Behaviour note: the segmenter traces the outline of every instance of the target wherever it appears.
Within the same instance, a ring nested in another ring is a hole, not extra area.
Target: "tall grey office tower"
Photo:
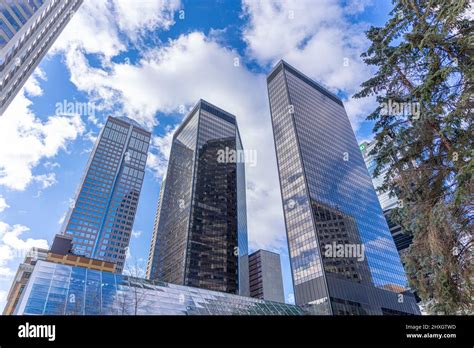
[[[285,302],[283,285],[282,273],[280,259],[280,255],[276,253],[260,249],[249,255],[249,268],[250,290],[250,296],[252,297],[284,303]]]
[[[172,283],[231,293],[248,294],[248,254],[246,217],[245,172],[244,163],[238,160],[238,155],[243,149],[235,116],[201,99],[174,134],[166,178],[162,185],[148,267],[148,278]]]
[[[89,160],[72,208],[68,212],[63,225],[62,233],[73,237],[73,253],[115,263],[117,271],[121,272],[123,268],[143,181],[148,150],[151,134],[134,121],[126,117],[108,117],[107,121],[99,136]]]
[[[0,116],[3,113],[62,31],[76,10],[77,10],[84,0],[0,0]]]
[[[419,310],[413,295],[406,288],[407,282],[401,262],[390,233],[342,102],[339,98],[286,63],[281,60],[267,77],[268,90],[285,220],[296,302],[316,314],[418,314]]]

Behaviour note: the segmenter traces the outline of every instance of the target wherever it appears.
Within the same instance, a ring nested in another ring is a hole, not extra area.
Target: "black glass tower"
[[[282,60],[274,68],[267,77],[269,98],[285,220],[296,303],[317,314],[418,314],[419,310],[413,296],[407,289],[407,281],[396,249],[342,102],[339,98]]]
[[[201,99],[174,134],[166,178],[162,183],[147,271],[148,278],[178,284],[231,293],[238,293],[248,296],[248,252],[246,219],[245,174],[244,163],[237,160],[239,156],[231,156],[243,150],[235,116]]]

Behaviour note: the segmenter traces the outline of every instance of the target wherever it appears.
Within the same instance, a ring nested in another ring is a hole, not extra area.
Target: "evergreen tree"
[[[374,132],[377,144],[372,154],[376,155],[376,176],[385,167],[390,168],[380,190],[399,197],[401,205],[393,211],[394,220],[401,225],[405,232],[413,234],[413,241],[404,259],[410,286],[416,290],[429,312],[443,314],[473,313],[473,195],[474,141],[473,122],[473,31],[472,8],[468,0],[394,0],[390,18],[384,27],[371,27],[366,34],[372,44],[362,56],[365,62],[378,68],[375,75],[361,85],[361,91],[354,97],[361,98],[375,94],[379,107],[366,118],[375,121]]]

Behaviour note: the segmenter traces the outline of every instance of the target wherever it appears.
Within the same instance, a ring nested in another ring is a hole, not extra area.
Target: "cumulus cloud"
[[[29,89],[28,84],[20,92],[0,119],[0,138],[3,144],[9,144],[0,147],[0,184],[15,190],[25,190],[28,185],[33,182],[39,182],[42,188],[50,186],[56,182],[54,173],[33,174],[33,171],[43,159],[50,159],[56,156],[60,150],[64,150],[69,142],[76,139],[84,130],[84,125],[79,115],[67,116],[51,116],[45,121],[40,120],[30,109],[31,102],[25,95]],[[36,82],[29,82],[32,85],[37,86]],[[36,77],[32,76],[30,80]]]
[[[23,225],[17,224],[12,226],[0,220],[0,277],[9,276],[13,275],[15,271],[14,266],[12,269],[11,264],[17,263],[23,260],[29,250],[34,247],[43,248],[48,248],[48,244],[46,240],[40,239],[27,238],[26,240],[22,238],[23,234],[29,231],[29,228]]]
[[[31,78],[29,78],[26,82],[24,86],[24,91],[28,95],[33,97],[40,96],[41,96],[43,92],[40,85],[40,81],[43,80],[43,81],[47,80],[45,73],[42,69],[38,67],[34,71]]]
[[[34,176],[33,179],[34,181],[39,183],[41,188],[41,189],[45,189],[57,183],[56,174],[54,173],[46,173],[48,174],[43,174]]]
[[[349,14],[355,14],[363,12],[366,8],[372,5],[373,5],[373,0],[346,0],[344,3],[344,12],[348,13]]]
[[[344,106],[352,126],[355,131],[357,130],[365,119],[370,114],[377,108],[378,104],[376,101],[375,96],[371,96],[362,99],[358,99],[350,98],[344,102]]]
[[[131,1],[111,0],[95,0],[93,1],[85,1],[71,20],[51,49],[50,54],[54,54],[60,51],[78,50],[92,54],[100,54],[104,59],[104,64],[110,58],[128,49],[128,44],[136,42],[141,35],[158,28],[167,29],[174,23],[174,14],[181,6],[180,0]]]
[[[142,231],[138,230],[133,230],[132,232],[132,236],[135,238],[139,238],[142,234]]]
[[[154,174],[157,179],[161,179],[165,176],[172,143],[172,138],[174,133],[179,125],[179,123],[173,127],[166,127],[166,133],[162,136],[153,136],[151,142],[150,148],[147,160],[147,166]]]
[[[272,65],[281,59],[285,59],[291,64],[335,92],[340,92],[349,97],[347,103],[347,112],[355,131],[371,109],[370,104],[374,101],[352,101],[351,97],[359,88],[360,84],[373,74],[369,67],[361,60],[360,55],[369,46],[363,31],[369,26],[363,23],[353,24],[346,15],[360,12],[370,5],[372,1],[347,1],[345,4],[335,0],[285,0],[261,1],[243,0],[243,12],[248,21],[243,31],[243,38],[247,45],[247,53],[249,57],[256,60],[262,66]]]
[[[76,85],[78,89],[88,94],[90,102],[94,103],[98,111],[105,110],[114,114],[115,104],[121,100],[120,92],[103,82],[108,76],[107,71],[109,67],[117,65],[111,63],[111,58],[116,56],[120,53],[136,47],[140,50],[145,49],[141,43],[144,34],[154,31],[151,39],[158,45],[159,39],[155,30],[167,30],[174,22],[174,14],[181,6],[180,0],[174,0],[141,1],[137,2],[113,0],[98,0],[84,3],[80,8],[64,31],[50,50],[50,54],[64,53],[67,66],[71,68],[71,81]],[[137,111],[133,117],[138,121],[148,126],[154,125],[149,112],[142,116]],[[101,67],[92,68],[85,54],[94,54],[98,55]],[[123,74],[117,74],[118,79]],[[116,111],[123,114],[122,110]],[[81,28],[80,32],[76,28]]]
[[[242,74],[233,65],[233,59],[237,54],[222,48],[214,41],[208,40],[201,32],[194,32],[187,35],[183,35],[164,46],[147,51],[143,58],[135,65],[129,62],[119,63],[111,63],[107,70],[89,66],[86,56],[79,51],[66,51],[66,61],[71,73],[71,80],[78,89],[87,93],[92,97],[97,98],[104,107],[111,107],[121,106],[119,113],[125,114],[134,119],[150,127],[158,124],[155,116],[158,111],[165,113],[176,112],[183,105],[192,105],[204,94],[220,94],[215,84],[205,83],[209,77],[213,78],[212,82],[241,85],[248,82],[246,76],[252,76],[249,72]],[[220,71],[225,71],[231,73],[232,82],[217,78]],[[199,88],[190,81],[200,81]],[[239,75],[243,76],[245,80],[236,79]],[[199,69],[203,65],[207,69]]]
[[[4,222],[0,222],[0,234],[2,242],[12,250],[15,251],[23,251],[28,252],[31,248],[35,247],[42,248],[47,248],[48,244],[46,240],[40,240],[29,238],[26,240],[21,239],[20,236],[25,232],[29,231],[29,228],[25,226],[17,224],[13,226],[10,226]]]
[[[99,54],[104,58],[104,62],[123,51],[127,50],[127,43],[136,42],[140,35],[158,28],[168,29],[174,22],[173,17],[175,11],[181,7],[180,0],[133,1],[107,0],[96,0],[84,2],[53,46],[50,53],[55,55],[58,51],[79,50],[93,54]],[[128,40],[123,40],[124,35]]]
[[[97,1],[85,1],[55,42],[50,51],[53,54],[59,50],[76,49],[80,49],[90,53],[95,53],[100,54],[106,57],[111,57],[126,49],[126,45],[120,40],[116,27],[114,15],[112,11],[112,2],[99,0]]]
[[[139,2],[123,1],[114,1],[113,4],[114,9],[117,16],[117,24],[120,30],[125,33],[130,39],[135,40],[142,34],[147,31],[150,31],[158,27],[164,29],[168,29],[174,22],[173,16],[175,11],[179,9],[181,5],[179,0],[155,0],[153,1],[143,1]]]

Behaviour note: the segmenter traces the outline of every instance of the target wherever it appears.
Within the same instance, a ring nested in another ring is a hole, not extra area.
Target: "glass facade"
[[[220,155],[242,149],[238,127],[234,116],[206,102],[201,100],[190,113],[174,135],[166,178],[162,185],[148,267],[148,277],[172,283],[231,293],[248,294],[248,257],[245,196],[245,176],[244,163],[230,160],[219,160]]]
[[[44,261],[38,261],[17,307],[15,314],[22,315],[303,315],[304,311],[297,306],[268,301],[219,292],[161,282],[129,277],[122,275],[53,263]]]
[[[82,5],[83,0],[0,0],[0,88],[2,92],[0,96],[0,115],[2,114],[52,45],[74,13]]]
[[[73,240],[73,252],[78,255],[116,263],[118,272],[122,272],[143,181],[149,143],[151,134],[134,121],[124,117],[115,118],[109,117],[95,145],[73,205],[64,222],[62,233],[71,236]]]
[[[366,168],[342,102],[339,98],[286,63],[282,61],[272,71],[267,78],[269,97],[286,227],[295,293],[296,304],[307,306],[315,314],[382,314],[382,306],[408,313],[419,313],[412,295],[406,291],[407,281],[399,257]],[[354,250],[362,251],[362,255],[355,255]],[[335,254],[336,247],[344,252]]]

